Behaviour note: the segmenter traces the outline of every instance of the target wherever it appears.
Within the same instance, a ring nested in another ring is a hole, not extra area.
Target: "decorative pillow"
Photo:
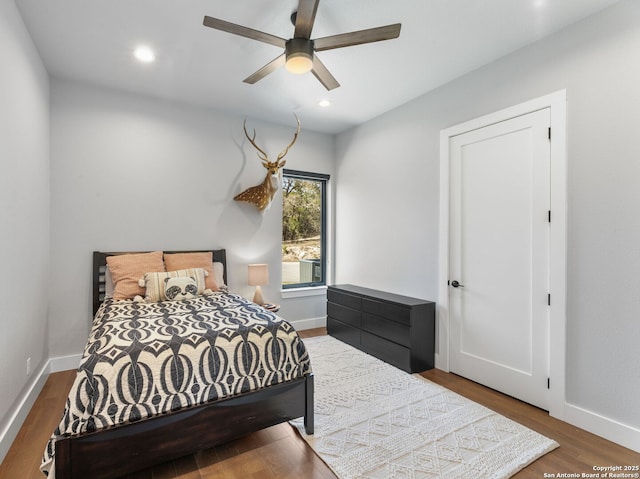
[[[198,292],[198,287],[195,279],[190,277],[168,277],[164,279],[165,285],[164,289],[165,297],[170,301],[175,301],[194,298]]]
[[[227,286],[224,282],[224,264],[220,262],[213,262],[213,275],[218,286],[218,290],[227,292]]]
[[[106,266],[105,271],[105,299],[113,297],[114,287],[113,279],[110,271],[108,266]]]
[[[162,251],[154,251],[156,252],[128,254],[109,256],[106,259],[114,285],[113,300],[119,300],[133,299],[136,295],[144,295],[144,288],[140,287],[138,283],[139,278],[147,272],[161,272],[165,271],[162,255]]]
[[[193,279],[196,285],[197,289],[194,296],[203,294],[206,288],[205,281],[205,270],[202,268],[192,268],[180,270],[164,272],[153,272],[145,273],[143,277],[139,280],[139,284],[144,285],[145,289],[145,301],[149,303],[154,302],[165,301],[169,299],[165,293],[165,289],[166,285],[165,280],[168,278],[189,278]]]
[[[206,288],[214,291],[218,290],[220,285],[224,283],[222,280],[218,281],[214,272],[212,257],[212,252],[193,252],[191,253],[164,253],[164,260],[167,271],[172,271],[193,268],[203,268],[208,274],[206,278]]]

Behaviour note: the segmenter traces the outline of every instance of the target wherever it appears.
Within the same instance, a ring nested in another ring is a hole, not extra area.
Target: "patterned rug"
[[[436,478],[457,479],[508,478],[541,456],[558,447],[557,443],[472,401],[416,375],[406,373],[329,336],[305,339],[315,376],[315,435],[306,436],[301,418],[292,422],[301,435],[340,479],[366,478],[371,479],[431,479]]]

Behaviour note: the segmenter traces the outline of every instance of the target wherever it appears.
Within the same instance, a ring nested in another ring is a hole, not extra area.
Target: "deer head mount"
[[[254,128],[253,137],[250,137],[246,128],[246,117],[243,124],[245,136],[257,151],[257,155],[260,160],[267,171],[264,181],[260,184],[249,188],[234,197],[234,200],[247,202],[256,206],[262,212],[268,209],[274,196],[280,185],[279,170],[285,166],[286,162],[283,158],[296,141],[300,130],[300,121],[294,113],[297,123],[297,129],[291,142],[286,148],[279,153],[275,162],[271,162],[264,150],[259,147],[255,141],[256,133]]]

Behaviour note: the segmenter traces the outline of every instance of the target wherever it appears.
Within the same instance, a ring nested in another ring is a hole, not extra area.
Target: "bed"
[[[258,430],[303,416],[307,434],[313,434],[313,374],[304,344],[291,325],[274,314],[233,293],[206,290],[203,294],[179,301],[116,301],[110,297],[107,258],[128,253],[93,252],[93,297],[94,319],[88,342],[60,424],[46,447],[41,470],[55,479],[100,479],[119,478],[129,473],[215,446]],[[223,270],[219,282],[226,284],[226,250],[210,250],[213,262]],[[165,252],[165,257],[195,252]]]

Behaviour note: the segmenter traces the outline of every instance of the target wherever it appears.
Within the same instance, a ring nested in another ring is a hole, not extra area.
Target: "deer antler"
[[[289,149],[293,146],[297,139],[298,135],[300,131],[300,123],[299,119],[295,113],[294,113],[297,123],[297,129],[294,135],[292,142],[279,154],[277,158],[277,162],[278,162],[288,153]]]
[[[263,161],[269,162],[268,161],[268,156],[255,142],[256,132],[254,128],[253,134],[253,138],[250,137],[246,129],[246,117],[243,124],[243,126],[244,132],[246,137],[250,142],[258,151],[258,157]]]

